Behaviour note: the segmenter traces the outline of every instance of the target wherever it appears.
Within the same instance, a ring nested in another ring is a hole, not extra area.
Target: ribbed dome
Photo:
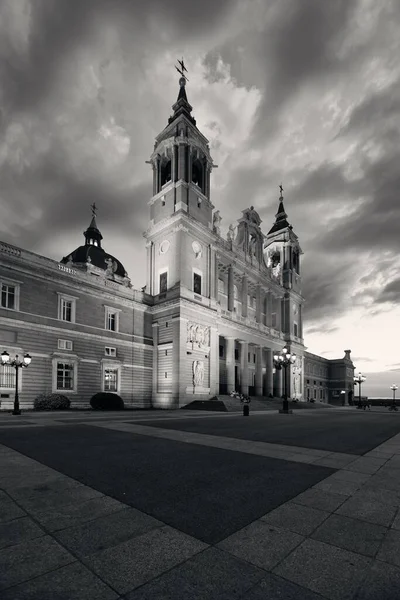
[[[121,262],[113,256],[105,252],[103,248],[93,245],[86,244],[79,247],[66,257],[64,257],[60,262],[64,264],[69,262],[74,264],[77,263],[84,264],[89,262],[95,266],[104,270],[110,268],[112,273],[121,277],[127,276],[126,271]]]
[[[95,204],[92,205],[93,213],[91,222],[88,228],[84,233],[85,239],[85,244],[79,247],[61,260],[61,264],[68,264],[85,265],[88,263],[107,272],[107,276],[111,278],[115,275],[122,278],[128,277],[127,273],[121,262],[113,256],[105,252],[101,245],[101,241],[103,237],[97,226],[95,215]]]

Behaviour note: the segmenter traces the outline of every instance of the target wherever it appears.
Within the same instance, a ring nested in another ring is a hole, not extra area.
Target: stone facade
[[[23,409],[31,406],[39,393],[58,391],[70,397],[72,406],[88,406],[91,396],[98,391],[114,391],[120,394],[127,406],[178,408],[198,399],[204,400],[236,390],[255,396],[283,396],[282,373],[273,369],[273,356],[285,346],[298,357],[288,375],[288,395],[299,400],[315,397],[322,401],[334,400],[338,391],[351,392],[353,367],[348,350],[344,359],[329,361],[306,352],[303,337],[303,297],[301,293],[300,245],[292,227],[287,221],[281,194],[274,224],[268,233],[263,233],[259,216],[252,206],[244,210],[237,224],[230,225],[226,240],[221,234],[221,216],[210,200],[210,175],[214,166],[207,141],[197,128],[185,92],[185,82],[181,78],[179,96],[167,126],[157,138],[149,163],[153,171],[153,195],[149,202],[149,226],[145,233],[147,254],[147,281],[143,291],[134,290],[121,264],[101,249],[101,236],[94,217],[87,231],[85,244],[59,262],[0,242],[0,281],[2,288],[0,312],[0,350],[6,349],[11,355],[30,353],[33,362],[20,376],[20,404]],[[0,367],[0,409],[10,409],[13,401],[13,371]]]

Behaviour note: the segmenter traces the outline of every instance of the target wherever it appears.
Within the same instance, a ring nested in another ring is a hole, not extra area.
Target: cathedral
[[[221,235],[221,217],[211,200],[211,173],[215,167],[207,140],[197,127],[186,93],[186,80],[182,70],[177,98],[166,126],[156,139],[149,162],[153,179],[152,196],[149,200],[149,222],[144,236],[147,253],[146,284],[142,290],[135,290],[122,263],[103,248],[103,238],[97,223],[96,207],[92,205],[92,218],[81,245],[58,262],[0,241],[0,352],[7,351],[12,357],[29,353],[32,358],[29,368],[22,369],[18,381],[21,408],[31,408],[36,397],[43,393],[58,392],[70,397],[72,407],[89,407],[91,396],[100,391],[119,393],[127,407],[181,408],[196,400],[207,400],[236,391],[265,400],[283,395],[282,370],[275,370],[273,357],[285,347],[296,356],[296,361],[288,370],[287,395],[300,401],[346,403],[352,399],[354,366],[348,349],[342,359],[329,360],[306,351],[303,338],[302,249],[285,210],[282,185],[275,218],[263,232],[261,218],[253,206],[244,207],[238,222],[230,225],[226,238]],[[0,411],[12,408],[16,382],[14,368],[0,365]]]

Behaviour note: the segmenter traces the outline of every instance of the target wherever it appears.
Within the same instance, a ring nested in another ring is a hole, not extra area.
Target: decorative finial
[[[95,202],[94,201],[92,205],[91,203],[92,212],[92,216],[95,217],[96,217],[96,213],[97,209]]]
[[[181,61],[180,62],[179,58],[177,62],[179,63],[180,67],[175,66],[176,70],[181,74],[180,82],[179,80],[180,86],[184,86],[186,83],[186,81],[189,81],[184,73],[185,71],[188,72],[184,64],[183,57]]]
[[[280,191],[280,196],[282,199],[283,195],[283,187],[281,183],[279,187]]]

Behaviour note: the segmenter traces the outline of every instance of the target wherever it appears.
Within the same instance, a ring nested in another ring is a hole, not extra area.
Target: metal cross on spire
[[[184,73],[185,71],[188,72],[184,64],[184,62],[183,57],[181,61],[180,62],[179,58],[177,62],[179,63],[180,67],[175,66],[176,70],[180,73],[181,77],[182,77],[187,81],[189,81],[185,74]]]
[[[96,211],[98,210],[94,201],[91,205],[92,211],[92,216],[95,217],[96,217]]]
[[[282,184],[280,184],[279,188],[280,190],[280,194],[282,198],[283,192],[283,188]]]

